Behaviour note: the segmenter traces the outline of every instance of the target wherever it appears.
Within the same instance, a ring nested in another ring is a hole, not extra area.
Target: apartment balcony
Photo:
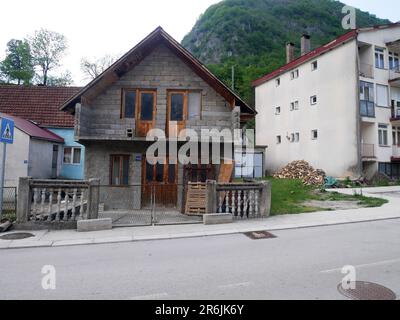
[[[393,108],[392,106],[391,118],[390,120],[393,126],[400,126],[400,108]]]
[[[389,82],[391,86],[396,87],[400,87],[400,68],[398,67],[395,68],[390,70],[389,71]]]
[[[360,116],[363,117],[371,118],[375,118],[375,103],[370,101],[360,100]]]
[[[374,66],[370,64],[362,63],[360,63],[359,70],[359,74],[361,77],[373,79],[374,77]]]
[[[392,162],[400,162],[400,146],[396,145],[393,146],[393,151],[391,159]]]
[[[375,146],[376,145],[372,144],[363,143],[362,146],[361,150],[362,160],[366,162],[376,161],[377,159],[375,150]]]

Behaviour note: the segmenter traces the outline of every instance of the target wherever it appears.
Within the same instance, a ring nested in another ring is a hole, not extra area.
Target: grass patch
[[[334,192],[328,192],[321,190],[317,187],[304,185],[301,180],[291,179],[276,179],[270,177],[266,179],[272,183],[272,194],[271,215],[294,214],[321,211],[329,211],[330,209],[308,206],[304,205],[304,202],[312,200],[323,201],[357,201],[358,204],[363,207],[378,207],[388,202],[386,199],[370,198],[359,195],[347,195]]]
[[[16,220],[16,212],[13,210],[3,210],[2,217],[1,215],[1,220],[8,220],[12,222],[15,222]]]

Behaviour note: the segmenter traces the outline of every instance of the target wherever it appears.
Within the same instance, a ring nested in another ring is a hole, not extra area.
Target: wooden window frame
[[[110,171],[109,182],[110,186],[117,187],[125,187],[129,186],[129,175],[130,159],[130,155],[124,154],[114,154],[110,155]],[[120,159],[120,165],[119,178],[122,184],[118,185],[113,184],[114,160],[115,157],[119,157]],[[123,184],[123,159],[126,158],[128,162],[128,184]]]
[[[138,89],[134,88],[122,88],[121,91],[121,98],[120,117],[122,119],[137,119],[138,98]],[[133,118],[129,118],[125,117],[125,97],[127,92],[135,92],[136,95],[135,100],[135,109],[134,116]]]

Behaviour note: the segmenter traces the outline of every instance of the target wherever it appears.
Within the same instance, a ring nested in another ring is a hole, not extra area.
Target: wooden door
[[[162,164],[158,163],[153,165],[147,162],[144,157],[142,165],[142,206],[147,207],[151,205],[152,201],[152,195],[155,202],[156,207],[174,207],[177,203],[177,182],[178,178],[177,176],[178,172],[177,168],[178,164],[167,164],[169,163]]]
[[[168,137],[178,137],[181,130],[186,128],[187,112],[188,91],[169,91],[168,94],[167,123],[167,129],[166,129]]]
[[[136,117],[137,121],[136,122],[136,135],[140,137],[146,137],[149,130],[153,129],[155,125],[156,105],[156,91],[150,90],[139,90],[138,99],[138,105]]]

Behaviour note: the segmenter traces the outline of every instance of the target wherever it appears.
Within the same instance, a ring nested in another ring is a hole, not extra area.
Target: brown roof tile
[[[59,110],[62,104],[79,91],[81,87],[55,87],[33,86],[5,85],[0,85],[0,112],[5,113],[28,120],[32,121],[43,127],[51,127],[72,128],[74,125],[74,117],[66,112]]]

